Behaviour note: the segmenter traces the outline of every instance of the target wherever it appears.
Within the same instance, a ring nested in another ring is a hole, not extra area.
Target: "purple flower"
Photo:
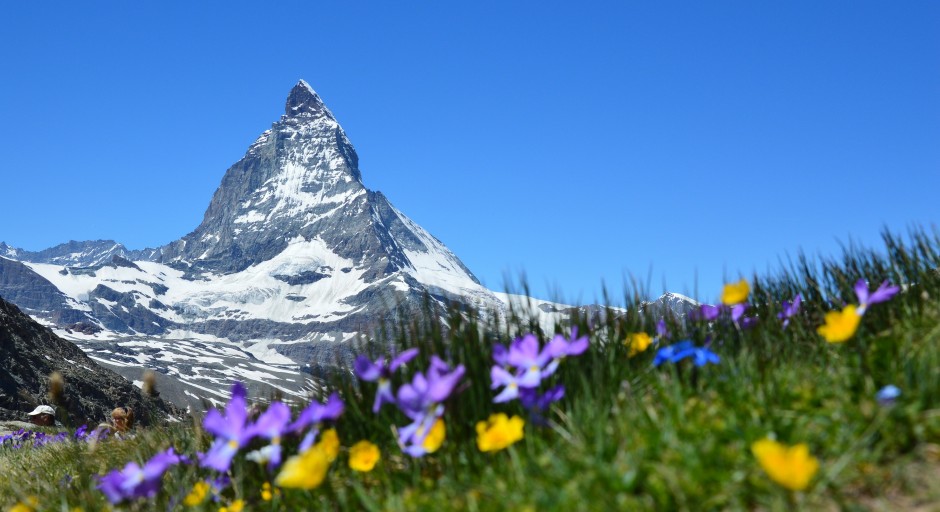
[[[502,386],[506,387],[493,399],[494,403],[499,403],[509,401],[519,396],[519,385],[517,377],[501,366],[494,365],[491,369],[492,390]]]
[[[784,330],[790,323],[790,319],[798,313],[801,305],[801,295],[797,294],[792,301],[783,301],[782,306],[782,311],[777,315],[779,319],[783,320],[783,326]]]
[[[372,412],[377,413],[384,403],[394,403],[394,395],[391,389],[390,376],[402,365],[408,362],[419,354],[418,348],[412,348],[401,353],[387,364],[384,358],[373,362],[363,355],[358,356],[354,363],[354,370],[359,378],[369,382],[378,380],[379,384]]]
[[[203,423],[204,429],[217,436],[209,450],[201,459],[201,465],[222,472],[227,471],[235,454],[243,446],[251,439],[252,434],[246,427],[248,412],[246,398],[247,391],[241,383],[236,383],[232,390],[232,397],[226,406],[224,418],[216,408],[208,411]]]
[[[667,328],[667,324],[663,318],[660,318],[656,325],[656,340],[667,339],[671,336]]]
[[[163,475],[169,467],[179,463],[179,457],[171,447],[167,451],[158,453],[142,467],[134,462],[128,463],[123,470],[113,470],[99,479],[98,487],[112,504],[116,504],[126,499],[147,498],[155,496],[159,490]]]
[[[884,281],[875,291],[870,293],[867,284],[864,279],[859,279],[855,285],[854,289],[859,301],[860,306],[856,312],[860,315],[864,314],[868,306],[887,301],[896,295],[901,289],[897,286],[892,286],[888,281]]]
[[[520,387],[535,388],[540,384],[542,377],[542,372],[553,358],[547,350],[540,350],[537,337],[530,333],[518,338],[511,344],[508,357],[509,364],[519,369],[522,373],[519,378],[518,383]],[[549,368],[550,372],[555,368]]]
[[[320,425],[323,421],[330,420],[337,420],[344,410],[344,403],[337,393],[332,393],[325,404],[321,404],[317,402],[311,402],[299,415],[296,421],[286,428],[287,431],[298,432],[313,424],[313,428],[306,434],[298,449],[300,452],[304,452],[312,446],[319,431]]]
[[[436,356],[432,356],[431,366],[427,373],[427,377],[418,371],[414,376],[411,383],[402,385],[398,390],[397,403],[400,409],[410,418],[415,420],[434,410],[436,405],[447,399],[465,372],[465,366],[461,365],[448,373],[449,367]]]
[[[311,402],[299,415],[296,421],[290,425],[289,430],[296,432],[301,430],[310,424],[315,425],[326,420],[336,420],[342,413],[344,409],[344,403],[337,393],[332,393],[325,404],[321,404],[317,402]]]
[[[702,319],[708,321],[712,321],[716,320],[719,316],[721,312],[721,308],[718,306],[702,304],[698,310],[693,310],[692,315],[695,319]]]
[[[419,371],[414,375],[411,382],[401,386],[398,391],[397,404],[404,414],[413,420],[411,424],[399,430],[399,443],[404,451],[410,455],[420,457],[426,453],[423,443],[437,419],[443,415],[444,408],[442,402],[450,396],[465,372],[463,364],[451,370],[447,364],[436,356],[432,356],[431,363],[426,376]]]
[[[534,414],[538,414],[538,409],[546,409],[551,402],[560,398],[564,392],[563,386],[558,386],[540,396],[537,389],[545,379],[554,373],[564,358],[582,354],[587,350],[589,343],[588,335],[578,336],[578,328],[573,326],[570,339],[561,334],[556,334],[550,342],[540,349],[538,338],[533,334],[527,334],[513,341],[507,352],[505,348],[498,344],[499,349],[494,348],[494,360],[498,363],[491,368],[491,389],[503,388],[494,399],[494,403],[500,403],[519,398],[527,409]]]
[[[548,354],[553,358],[563,358],[569,356],[576,356],[581,354],[587,350],[589,342],[587,334],[578,338],[578,329],[575,325],[572,329],[570,339],[565,338],[562,334],[556,334],[546,347]]]
[[[273,402],[254,424],[248,427],[243,435],[248,439],[258,436],[270,440],[270,444],[250,454],[250,459],[260,463],[266,463],[270,470],[280,465],[282,452],[280,444],[280,439],[291,419],[291,412],[288,406],[280,402]]]
[[[544,350],[553,360],[546,369],[542,371],[542,378],[546,377],[554,372],[561,360],[569,356],[576,356],[581,354],[587,350],[589,342],[587,334],[578,338],[578,327],[573,325],[570,339],[566,339],[562,334],[556,334],[550,342],[546,346]]]
[[[423,445],[434,424],[443,413],[443,406],[438,405],[436,413],[424,415],[418,418],[410,424],[398,430],[398,444],[405,453],[413,457],[421,457],[427,453],[427,449]]]
[[[509,350],[505,345],[501,344],[495,344],[493,348],[493,358],[495,363],[500,366],[505,368],[509,368],[511,366],[508,360],[508,356]]]
[[[742,303],[734,305],[731,309],[731,320],[742,329],[749,329],[757,324],[757,319],[753,317],[743,317],[744,313],[749,305]]]
[[[524,389],[520,395],[520,402],[525,408],[531,411],[544,411],[553,403],[563,398],[565,394],[565,389],[563,385],[558,385],[539,395],[535,390],[528,389]]]

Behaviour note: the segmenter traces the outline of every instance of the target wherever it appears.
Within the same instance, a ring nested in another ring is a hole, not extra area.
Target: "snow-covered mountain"
[[[348,341],[370,332],[397,311],[421,308],[426,293],[441,304],[452,299],[497,313],[505,308],[507,299],[485,288],[450,249],[394,207],[383,194],[367,189],[362,182],[357,155],[341,126],[313,89],[301,79],[288,94],[284,114],[249,147],[245,155],[228,169],[195,231],[161,248],[132,251],[113,241],[72,242],[34,253],[0,244],[0,294],[82,346],[100,360],[120,366],[145,364],[185,380],[200,367],[206,379],[192,381],[193,387],[239,378],[268,382],[286,392],[297,392],[309,383],[294,387],[277,385],[276,370],[293,371],[302,363],[348,364],[353,356]],[[196,363],[208,356],[216,366],[214,373]],[[207,355],[212,350],[221,351],[228,359]]]
[[[73,242],[35,253],[0,244],[0,293],[91,351],[121,353],[134,346],[141,350],[142,339],[227,344],[247,358],[283,365],[320,361],[348,362],[352,356],[347,341],[370,331],[399,308],[419,308],[426,293],[438,301],[458,300],[491,309],[500,309],[503,303],[481,284],[449,249],[397,209],[381,193],[368,190],[362,182],[357,155],[341,126],[313,89],[302,80],[289,93],[284,114],[249,147],[245,155],[226,172],[200,224],[193,232],[161,248],[132,251],[113,241]],[[134,355],[140,364],[155,364],[155,359]],[[115,346],[103,350],[95,341],[108,340]],[[167,342],[151,342],[166,352]],[[128,364],[127,358],[114,358],[117,363]]]

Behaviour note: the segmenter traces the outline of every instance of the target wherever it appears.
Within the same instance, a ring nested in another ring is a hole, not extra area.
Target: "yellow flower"
[[[317,444],[324,452],[328,456],[329,462],[333,462],[338,455],[340,448],[340,442],[337,433],[335,429],[329,429],[322,433],[322,436],[320,440]]]
[[[442,419],[438,418],[433,425],[422,443],[422,447],[429,453],[433,453],[438,450],[444,441],[446,436],[446,429],[444,421]]]
[[[23,502],[19,502],[14,505],[10,508],[8,512],[34,512],[38,509],[39,501],[37,497],[33,496],[28,496]]]
[[[265,482],[262,487],[261,493],[261,497],[263,501],[271,501],[274,495],[280,495],[280,490],[275,488],[273,490],[270,482]]]
[[[828,312],[825,316],[825,324],[817,328],[817,332],[822,336],[830,343],[841,343],[846,341],[854,335],[860,323],[861,317],[857,312],[856,306],[849,304],[841,312],[837,311]]]
[[[372,470],[380,459],[380,452],[377,446],[366,440],[362,440],[351,447],[349,454],[349,467],[355,471],[368,472]]]
[[[476,428],[478,436],[477,441],[478,449],[483,452],[496,451],[502,450],[523,438],[524,419],[514,415],[510,420],[505,413],[499,413],[497,414],[492,414],[487,421],[481,421],[477,423]]]
[[[735,283],[726,284],[723,289],[721,297],[722,303],[729,306],[739,304],[745,302],[750,292],[750,287],[745,279],[741,279],[739,282]]]
[[[752,444],[751,450],[763,469],[773,481],[791,490],[800,491],[807,488],[811,479],[818,470],[819,466],[818,460],[809,453],[807,445],[803,443],[790,447],[769,439],[763,439]]]
[[[308,490],[318,487],[323,481],[327,473],[331,460],[330,456],[324,450],[320,442],[303,453],[290,457],[285,463],[275,482],[278,486],[288,488],[296,488]]]
[[[628,357],[633,357],[647,349],[652,342],[652,338],[645,332],[629,334],[624,343],[629,349]]]
[[[224,506],[219,508],[219,512],[242,512],[244,508],[244,503],[242,499],[237,499],[229,504],[229,506]]]
[[[204,481],[199,481],[194,484],[192,491],[182,500],[185,506],[194,507],[203,502],[207,495],[210,488],[209,482]]]

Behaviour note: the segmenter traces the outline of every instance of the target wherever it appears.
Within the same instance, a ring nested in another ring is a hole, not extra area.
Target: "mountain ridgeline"
[[[507,309],[507,296],[487,290],[461,261],[438,240],[394,207],[382,193],[367,189],[362,182],[357,153],[339,123],[314,90],[301,79],[288,94],[284,114],[252,143],[243,157],[227,170],[199,225],[192,232],[162,247],[132,251],[114,241],[69,242],[43,251],[29,252],[0,243],[0,294],[88,350],[97,350],[102,359],[162,339],[228,346],[251,364],[349,363],[353,356],[348,343],[401,313],[421,309],[426,296],[439,305],[454,301],[499,314]],[[187,375],[171,362],[199,356],[189,349],[169,358],[156,354],[135,359],[137,363]],[[217,385],[226,387],[225,377],[247,377],[217,365]],[[184,345],[160,342],[161,350],[174,350]],[[124,350],[105,350],[100,347],[105,341]],[[113,362],[131,364],[127,358]]]

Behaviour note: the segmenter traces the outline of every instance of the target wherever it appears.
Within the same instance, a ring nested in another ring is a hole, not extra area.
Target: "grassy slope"
[[[267,476],[251,462],[236,459],[233,488],[225,493],[223,503],[237,496],[251,502],[254,509],[495,510],[694,510],[735,509],[754,510],[817,509],[940,510],[940,275],[940,240],[917,232],[904,241],[886,234],[887,257],[850,247],[842,260],[815,263],[799,260],[779,275],[752,279],[751,305],[761,320],[756,328],[743,331],[726,321],[713,325],[669,319],[674,338],[710,339],[722,362],[697,371],[687,366],[652,368],[653,349],[631,359],[620,341],[631,331],[653,332],[653,320],[635,312],[594,323],[589,352],[566,360],[552,381],[566,384],[568,396],[553,409],[548,427],[526,424],[526,438],[508,450],[488,455],[476,451],[474,423],[497,411],[524,414],[518,405],[492,405],[488,378],[492,342],[508,343],[516,333],[538,329],[524,318],[513,318],[508,325],[482,325],[477,319],[451,315],[451,329],[443,333],[434,316],[413,321],[386,335],[398,345],[422,347],[422,356],[410,368],[424,368],[432,352],[468,367],[463,389],[447,405],[448,438],[441,450],[418,461],[399,454],[390,426],[406,424],[404,417],[388,407],[377,417],[370,414],[374,386],[335,378],[348,409],[336,426],[344,447],[364,438],[381,445],[383,458],[375,472],[363,475],[350,471],[342,454],[321,487],[311,491],[284,490],[273,502],[259,502],[259,491]],[[0,449],[0,505],[9,506],[28,495],[36,495],[45,509],[82,505],[86,510],[103,509],[106,501],[94,488],[94,476],[134,460],[141,462],[168,445],[190,454],[207,446],[210,439],[191,425],[139,433],[133,440],[105,442],[95,446],[74,443],[31,450]],[[910,284],[909,289],[888,303],[872,306],[855,337],[843,345],[827,344],[814,332],[825,312],[855,299],[850,287],[858,277]],[[805,493],[790,493],[768,479],[750,452],[750,444],[770,434],[788,444],[806,442],[822,467]],[[172,469],[158,498],[127,507],[135,510],[164,509],[208,473],[190,466]],[[808,301],[798,319],[785,331],[775,317],[780,302],[798,292]],[[894,406],[877,405],[874,393],[885,384],[896,384],[904,393]],[[206,504],[204,510],[217,510],[220,504]],[[292,454],[295,440],[285,445]]]

